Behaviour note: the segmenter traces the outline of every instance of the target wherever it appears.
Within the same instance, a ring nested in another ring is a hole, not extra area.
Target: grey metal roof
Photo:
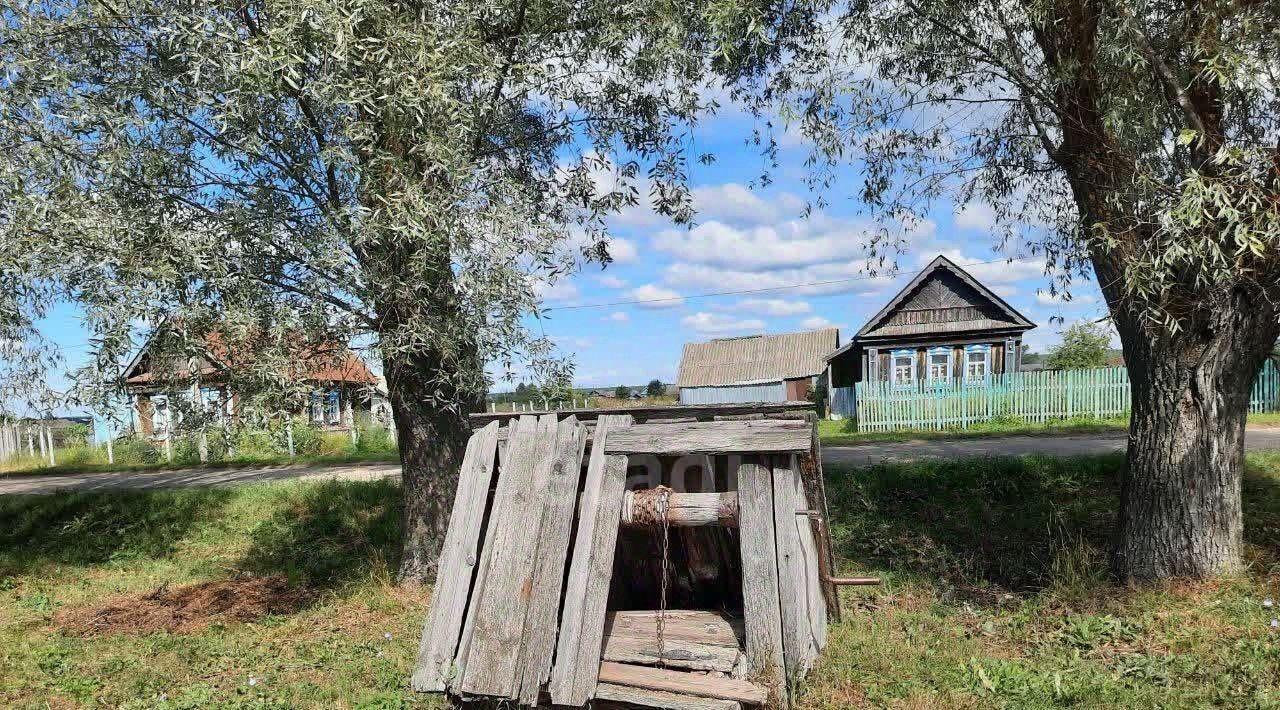
[[[814,376],[826,370],[825,359],[839,345],[839,332],[836,327],[821,330],[793,333],[718,339],[701,343],[687,343],[684,347],[677,383],[681,388],[759,383]]]

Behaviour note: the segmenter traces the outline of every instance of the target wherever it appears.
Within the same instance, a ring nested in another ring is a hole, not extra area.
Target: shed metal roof
[[[793,333],[718,339],[701,343],[687,343],[684,347],[677,383],[681,388],[751,384],[815,376],[825,370],[825,358],[839,346],[839,332],[836,327],[819,330]]]

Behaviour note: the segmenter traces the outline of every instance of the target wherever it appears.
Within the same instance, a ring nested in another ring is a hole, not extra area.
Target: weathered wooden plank
[[[589,700],[594,689],[604,634],[607,603],[619,525],[618,521],[626,479],[627,456],[607,456],[603,445],[593,445],[584,484],[578,528],[565,590],[556,655],[551,677],[550,690],[552,698],[559,705],[582,706]],[[602,442],[632,424],[631,416],[609,415],[598,418],[594,434],[596,443]]]
[[[455,659],[455,671],[450,682],[450,690],[460,694],[467,664],[470,655],[470,648],[478,613],[478,602],[485,588],[494,548],[494,542],[499,526],[492,521],[503,520],[506,513],[503,499],[496,496],[496,485],[489,517],[490,522],[485,531],[485,539],[480,551],[480,558],[467,610],[467,614]],[[537,417],[524,416],[512,420],[501,431],[537,430]],[[500,441],[498,446],[499,476],[498,486],[500,485],[503,469],[507,467],[510,459],[506,441]]]
[[[770,696],[767,689],[750,681],[626,664],[607,662],[600,663],[599,682],[623,686],[729,700],[760,705],[765,703]]]
[[[440,555],[437,578],[419,648],[415,672],[412,678],[413,687],[420,692],[443,692],[453,671],[454,660],[464,621],[465,611],[480,551],[481,530],[495,463],[498,425],[494,422],[475,432],[469,439],[460,470],[457,489],[446,535]]]
[[[811,532],[817,546],[818,577],[826,609],[826,619],[823,624],[825,639],[826,620],[840,622],[839,596],[835,585],[827,581],[835,574],[834,551],[828,528],[829,513],[825,491],[825,482],[822,464],[821,441],[816,426],[813,431],[810,455],[800,457],[799,463],[808,508],[820,512],[821,518],[810,518],[809,523]]]
[[[745,624],[748,677],[758,680],[768,688],[771,702],[778,708],[789,707],[786,679],[781,617],[771,474],[767,466],[760,464],[760,456],[744,457],[738,475],[741,550],[743,581],[743,605]]]
[[[621,704],[625,707],[638,706],[660,708],[671,710],[741,710],[741,704],[736,701],[692,696],[660,691],[635,688],[607,683],[599,683],[595,690],[595,700]]]
[[[774,515],[779,581],[788,588],[780,593],[783,645],[789,679],[793,686],[810,667],[820,648],[819,640],[815,636],[813,618],[819,615],[825,624],[825,608],[818,586],[816,555],[809,526],[806,503],[798,463],[795,456],[774,456],[772,469],[774,504]],[[816,599],[819,609],[812,608]],[[805,539],[810,543],[806,548]]]
[[[808,451],[813,424],[802,420],[761,420],[751,421],[696,422],[686,424],[654,423],[635,425],[610,437],[605,447],[608,453],[629,454],[691,454],[696,453],[719,454],[740,452],[745,453],[787,453]]]
[[[587,421],[610,415],[630,416],[636,422],[656,421],[674,418],[695,418],[701,421],[710,421],[713,416],[758,413],[783,415],[794,414],[805,416],[813,412],[813,404],[809,402],[794,401],[787,402],[713,404],[697,405],[676,405],[645,407],[589,408],[558,411],[561,416],[574,415],[581,421]],[[504,422],[528,414],[519,412],[485,412],[468,415],[472,426],[478,427],[495,420]]]
[[[673,492],[667,497],[667,523],[673,527],[688,527],[715,526],[736,527],[738,514],[737,494],[733,492],[707,493],[687,493]],[[652,491],[625,491],[620,520],[624,526],[637,525],[645,525],[649,519],[642,515],[637,515],[637,503],[653,495]]]
[[[670,638],[664,632],[661,657],[662,666],[704,671],[732,672],[741,654],[739,647],[700,643],[692,640]],[[660,661],[657,634],[643,638],[626,635],[612,634],[606,637],[602,658],[606,661],[645,665],[658,665]]]
[[[557,428],[555,449],[543,490],[544,501],[532,580],[530,604],[526,618],[521,657],[519,700],[526,706],[536,705],[542,685],[549,678],[557,637],[557,620],[575,510],[585,444],[585,430],[572,415],[560,422]]]
[[[494,503],[501,504],[502,515],[493,520],[496,532],[492,542],[492,554],[484,588],[477,590],[472,602],[477,611],[467,661],[463,669],[462,691],[467,694],[515,698],[518,690],[518,663],[531,589],[535,554],[543,503],[542,488],[555,442],[556,421],[552,414],[541,418],[536,427],[522,424],[508,443],[507,460],[503,462]]]
[[[682,641],[695,641],[705,644],[741,648],[745,632],[741,619],[731,619],[716,611],[668,609],[665,614],[664,627],[664,638]],[[645,638],[656,637],[658,614],[657,610],[629,610],[608,613],[607,634],[612,635]]]

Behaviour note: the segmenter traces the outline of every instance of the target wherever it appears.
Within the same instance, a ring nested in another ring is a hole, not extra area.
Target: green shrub
[[[321,432],[309,423],[301,419],[294,419],[292,426],[295,453],[299,456],[313,456],[320,453],[322,441]],[[287,441],[285,448],[287,454]]]
[[[128,465],[140,465],[157,463],[161,460],[162,454],[150,441],[137,437],[121,438],[115,442],[113,454],[117,464]]]
[[[54,459],[59,466],[81,466],[106,462],[105,454],[101,454],[97,449],[84,445],[79,445],[57,451]]]
[[[389,430],[378,426],[366,425],[358,428],[358,439],[354,449],[356,453],[365,454],[394,453],[397,449]]]
[[[237,430],[233,437],[233,446],[236,458],[241,459],[253,459],[274,458],[288,454],[286,441],[282,432],[274,431],[270,429],[257,427],[245,427]]]

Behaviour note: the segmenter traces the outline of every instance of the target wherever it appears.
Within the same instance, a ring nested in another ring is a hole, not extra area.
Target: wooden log
[[[556,438],[555,415],[545,415],[535,427],[522,425],[508,443],[507,460],[502,464],[494,506],[501,506],[502,515],[492,518],[496,533],[492,541],[492,554],[483,589],[477,589],[472,601],[477,610],[467,661],[463,670],[462,693],[516,698],[518,693],[518,666],[531,590],[535,554],[543,504],[542,492]]]
[[[697,422],[681,424],[660,423],[638,424],[613,436],[606,445],[607,453],[630,454],[668,454],[783,453],[803,452],[810,450],[813,425],[801,420],[763,420],[753,421]]]
[[[606,611],[619,527],[617,523],[626,481],[627,456],[606,456],[605,446],[593,446],[584,483],[579,522],[566,584],[554,665],[550,685],[551,697],[556,704],[579,706],[586,704],[596,686],[600,653],[605,631]],[[608,415],[598,418],[595,430],[596,442],[602,442],[632,423],[631,416]]]
[[[438,573],[420,643],[415,671],[411,679],[414,689],[421,692],[443,692],[451,675],[476,565],[479,561],[481,530],[495,463],[498,425],[495,421],[470,436],[465,452],[448,528],[439,559]]]
[[[542,685],[549,679],[557,637],[558,615],[574,516],[585,445],[585,429],[572,415],[558,423],[555,450],[544,489],[544,503],[531,589],[532,594],[526,619],[521,654],[520,703],[527,706],[536,706]]]
[[[741,710],[741,704],[736,701],[692,696],[660,691],[636,688],[608,683],[599,683],[595,690],[593,707],[601,705],[600,701],[619,704],[623,707],[641,706],[671,710]]]
[[[600,665],[599,682],[628,687],[728,700],[759,705],[764,704],[770,696],[767,689],[750,681],[604,661]]]
[[[786,680],[776,545],[771,474],[768,467],[759,463],[759,456],[744,457],[738,474],[741,550],[743,581],[743,606],[746,636],[746,653],[749,677],[757,680],[767,687],[774,707],[789,708]]]
[[[738,500],[736,492],[712,493],[686,493],[672,492],[667,497],[667,523],[673,527],[689,527],[712,526],[738,527]],[[625,492],[621,512],[621,523],[625,526],[652,527],[656,512],[650,513],[656,503],[650,499],[656,497],[652,490]]]

